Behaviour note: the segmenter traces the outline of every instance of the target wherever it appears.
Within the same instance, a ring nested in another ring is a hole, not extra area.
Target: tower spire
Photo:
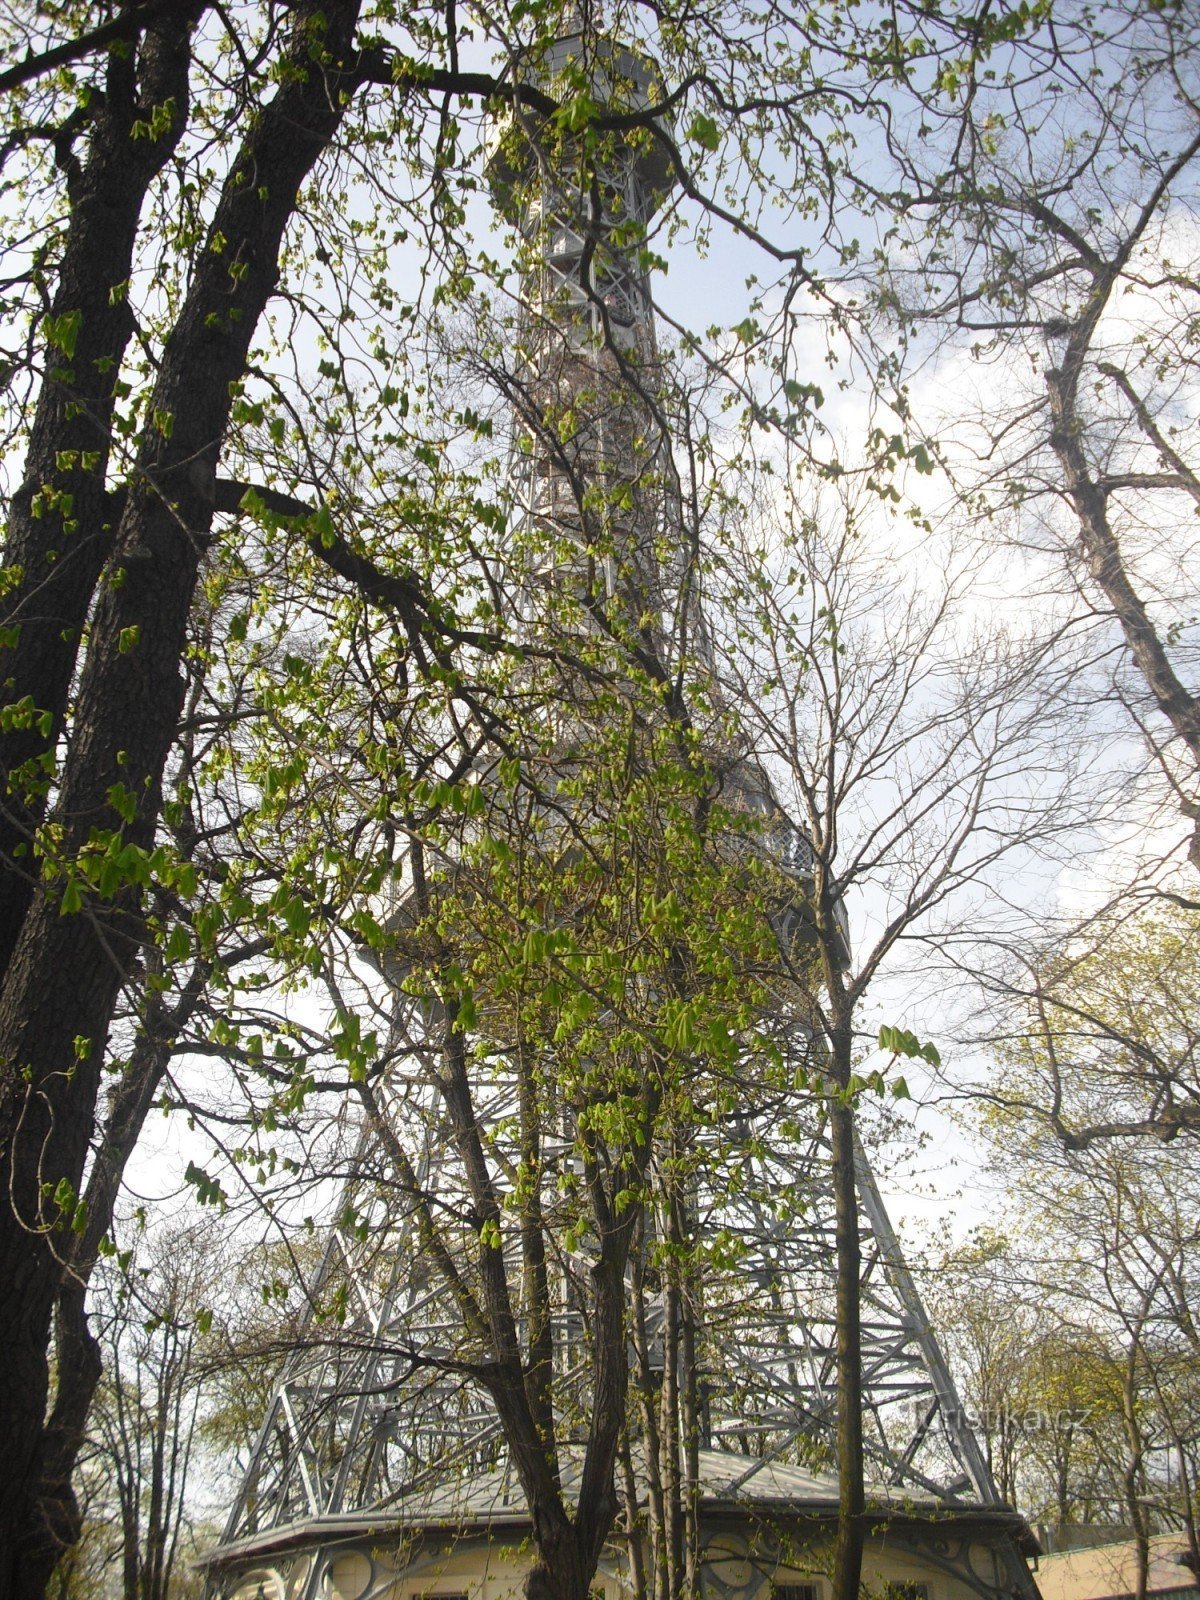
[[[517,365],[509,384],[517,439],[510,484],[518,512],[512,530],[518,568],[525,567],[527,597],[537,608],[567,592],[587,608],[623,601],[634,615],[661,609],[663,583],[672,564],[669,509],[672,497],[668,443],[656,402],[658,364],[649,277],[648,239],[653,217],[673,186],[673,173],[659,137],[602,134],[584,154],[579,139],[518,102],[493,130],[487,174],[497,208],[518,233],[521,283]],[[560,36],[517,66],[525,81],[559,101],[571,96],[629,116],[647,113],[662,99],[662,85],[650,59],[597,29],[597,10],[585,0],[572,6]]]

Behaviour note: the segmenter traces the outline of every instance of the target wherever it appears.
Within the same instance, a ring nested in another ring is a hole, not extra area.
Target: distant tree
[[[971,50],[942,75],[908,77],[920,109],[892,125],[888,143],[903,224],[881,253],[883,312],[907,332],[922,363],[933,339],[944,345],[946,375],[957,361],[952,414],[930,409],[926,426],[974,506],[1011,532],[1014,549],[1052,554],[1052,568],[1030,559],[1031,581],[1072,596],[1076,628],[1094,628],[1111,698],[1125,709],[1151,758],[1158,801],[1192,818],[1191,863],[1200,870],[1200,697],[1196,693],[1195,535],[1200,473],[1194,445],[1200,378],[1193,335],[1200,294],[1195,218],[1200,198],[1200,39],[1190,7],[1172,3],[1148,9],[1061,4],[992,50]],[[1123,648],[1109,655],[1112,627]]]
[[[1200,1034],[1197,1030],[1200,972],[1197,913],[1163,899],[1127,909],[1118,905],[1083,923],[1057,948],[998,946],[979,981],[987,996],[986,1008],[976,1019],[979,1033],[997,1043],[1003,1065],[993,1085],[981,1085],[978,1092],[1045,1124],[1068,1150],[1140,1138],[1169,1143],[1180,1137],[1189,1145],[1200,1133]]]
[[[191,1515],[190,1474],[194,1462],[212,1302],[223,1293],[223,1250],[215,1249],[212,1224],[174,1225],[149,1235],[128,1227],[136,1246],[104,1256],[92,1279],[91,1325],[103,1354],[103,1371],[93,1397],[76,1478],[82,1489],[85,1534],[78,1558],[62,1564],[54,1581],[66,1594],[77,1593],[87,1571],[88,1593],[120,1595],[121,1600],[165,1600],[188,1589],[185,1573]]]
[[[1108,1503],[1111,1518],[1132,1526],[1139,1553],[1139,1593],[1145,1595],[1150,1535],[1167,1527],[1184,1527],[1196,1558],[1195,1498],[1200,1441],[1194,1375],[1198,1339],[1191,1304],[1200,1245],[1194,1168],[1183,1145],[1103,1140],[1066,1149],[1041,1114],[1008,1104],[983,1113],[994,1167],[1010,1194],[1007,1223],[1013,1244],[983,1267],[995,1294],[1007,1289],[1035,1303],[1052,1339],[1049,1396],[1061,1385],[1054,1375],[1060,1352],[1072,1352],[1066,1368],[1072,1411],[1080,1416],[1084,1438],[1099,1426],[1109,1483],[1096,1479],[1074,1431],[1069,1439],[1027,1439],[1024,1448],[1067,1480],[1054,1497],[1059,1509]]]
[[[1019,1507],[1032,1522],[1120,1522],[1123,1492],[1120,1474],[1122,1397],[1102,1330],[1069,1320],[1055,1296],[1057,1267],[988,1228],[929,1261],[926,1280],[929,1308],[948,1344],[964,1400],[1006,1500]]]

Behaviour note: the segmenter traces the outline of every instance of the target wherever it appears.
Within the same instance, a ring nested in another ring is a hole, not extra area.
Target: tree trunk
[[[683,1591],[686,1596],[699,1596],[701,1583],[699,1511],[701,1423],[699,1401],[696,1297],[698,1293],[694,1265],[689,1264],[687,1283],[682,1296],[681,1383],[683,1443],[682,1462],[683,1535],[684,1551]]]
[[[835,1094],[830,1112],[836,1240],[836,1359],[838,1392],[837,1423],[839,1510],[832,1590],[833,1600],[859,1600],[865,1519],[860,1308],[861,1253],[854,1154],[854,1113],[851,1105]],[[847,1061],[844,1082],[849,1080]]]
[[[640,1218],[632,1259],[631,1282],[631,1326],[637,1378],[637,1399],[642,1428],[643,1472],[646,1500],[646,1523],[649,1569],[644,1578],[644,1592],[637,1600],[666,1600],[665,1528],[666,1522],[660,1461],[662,1454],[650,1344],[645,1316],[648,1291],[645,1279],[647,1217],[644,1212]]]
[[[1139,1397],[1138,1371],[1139,1347],[1145,1331],[1146,1310],[1143,1306],[1142,1313],[1132,1324],[1124,1369],[1121,1376],[1122,1420],[1126,1443],[1126,1459],[1123,1477],[1123,1486],[1126,1508],[1133,1530],[1137,1565],[1135,1579],[1134,1600],[1147,1600],[1150,1553],[1146,1511],[1143,1501],[1143,1467],[1145,1448],[1138,1412]]]
[[[526,1600],[589,1600],[591,1582],[595,1569],[594,1561],[589,1562],[583,1557],[578,1540],[568,1524],[562,1536],[551,1536],[544,1523],[536,1536],[537,1557],[526,1578],[525,1591]]]
[[[634,1471],[631,1449],[627,1435],[621,1449],[622,1488],[624,1502],[627,1567],[629,1583],[635,1600],[650,1600],[642,1540],[644,1521],[640,1511],[638,1486]]]
[[[36,712],[0,732],[0,974],[6,969],[38,879],[31,852],[32,835],[43,814],[47,789],[40,759],[59,745],[82,633],[100,572],[112,546],[117,507],[105,488],[116,386],[133,323],[126,294],[141,215],[149,187],[174,151],[187,120],[191,26],[202,6],[183,4],[150,24],[136,56],[124,43],[110,53],[104,95],[98,97],[87,160],[78,167],[64,149],[71,215],[47,327],[46,378],[39,394],[20,486],[13,497],[5,540],[4,565],[21,580],[5,594],[2,623],[18,632],[0,657],[5,703],[29,702]],[[134,137],[134,125],[169,103],[174,110],[157,138]],[[51,331],[73,325],[73,335]]]
[[[682,1519],[679,1424],[679,1386],[681,1359],[679,1329],[678,1259],[674,1252],[675,1241],[671,1233],[671,1210],[669,1197],[664,1197],[662,1210],[664,1230],[672,1247],[662,1263],[662,1322],[663,1362],[659,1410],[660,1471],[663,1490],[663,1536],[666,1586],[663,1600],[679,1600],[682,1577]]]
[[[1196,778],[1200,781],[1200,699],[1187,688],[1175,671],[1166,648],[1142,598],[1131,584],[1118,541],[1109,521],[1106,495],[1092,474],[1083,442],[1084,432],[1077,410],[1077,389],[1084,353],[1072,343],[1061,370],[1052,368],[1046,375],[1052,425],[1051,443],[1063,470],[1064,484],[1078,521],[1081,548],[1091,577],[1108,602],[1122,630],[1133,661],[1157,707],[1187,752]],[[1194,824],[1188,860],[1200,872],[1200,812],[1184,807]],[[1200,782],[1189,804],[1200,807]],[[1080,339],[1091,323],[1081,325]]]
[[[218,206],[210,238],[221,245],[201,251],[192,285],[166,347],[147,415],[163,421],[144,437],[110,563],[122,582],[101,585],[55,819],[67,872],[106,836],[114,852],[147,850],[153,842],[164,768],[176,730],[184,690],[179,669],[196,575],[211,525],[216,465],[251,339],[277,279],[279,247],[302,182],[338,127],[352,83],[345,76],[359,0],[308,0],[294,9],[290,67],[240,151]],[[0,1393],[0,1432],[6,1443],[0,1474],[0,1600],[38,1600],[45,1585],[22,1574],[16,1552],[29,1525],[48,1386],[47,1350],[65,1229],[47,1194],[64,1193],[69,1207],[79,1189],[92,1131],[107,1032],[119,989],[133,968],[144,932],[139,889],[128,881],[106,897],[86,889],[83,910],[60,915],[61,885],[48,880],[34,897],[21,926],[0,996],[0,1181],[10,1202],[0,1215],[0,1342],[10,1366]],[[118,783],[138,799],[132,823],[114,809],[109,792]]]

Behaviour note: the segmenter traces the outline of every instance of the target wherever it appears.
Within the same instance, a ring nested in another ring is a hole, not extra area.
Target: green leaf
[[[456,1026],[459,1031],[466,1031],[476,1026],[477,1016],[477,1008],[474,996],[468,993],[464,993],[459,998],[456,1021]]]
[[[56,348],[69,359],[74,356],[78,333],[82,320],[82,312],[77,309],[55,316],[48,314],[42,320],[42,333],[47,343]]]
[[[783,386],[785,395],[792,404],[804,409],[810,401],[815,408],[823,406],[825,398],[821,387],[814,383],[801,383],[792,379],[786,379]]]
[[[106,793],[109,805],[129,825],[137,817],[138,805],[137,795],[120,781],[109,787]]]
[[[887,1024],[880,1027],[879,1038],[879,1047],[895,1056],[901,1056],[911,1059],[921,1059],[936,1067],[940,1065],[941,1059],[936,1046],[931,1042],[922,1043],[911,1031]]]
[[[324,546],[328,547],[333,544],[335,537],[335,530],[329,505],[322,505],[314,517],[310,518],[310,526],[312,530]]]
[[[226,1200],[225,1193],[219,1180],[214,1179],[193,1162],[189,1162],[184,1175],[185,1181],[195,1186],[197,1201],[200,1205],[214,1205],[223,1208]]]
[[[697,113],[693,118],[687,130],[687,139],[709,151],[716,151],[720,142],[720,132],[714,119],[704,113]]]

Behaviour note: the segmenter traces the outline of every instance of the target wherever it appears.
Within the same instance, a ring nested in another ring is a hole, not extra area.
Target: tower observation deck
[[[420,912],[412,896],[394,911],[395,955],[380,964],[397,996],[392,1068],[377,1087],[377,1115],[364,1120],[349,1182],[310,1294],[312,1315],[282,1371],[219,1544],[206,1558],[211,1593],[243,1600],[410,1600],[437,1594],[479,1600],[484,1580],[450,1578],[455,1542],[478,1551],[520,1542],[529,1517],[488,1372],[486,1340],[464,1311],[461,1289],[480,1271],[480,1233],[462,1133],[436,1058],[445,1017],[403,993]],[[654,65],[640,52],[579,26],[516,70],[552,99],[583,86],[613,126],[591,147],[521,99],[494,130],[487,171],[497,205],[519,236],[522,292],[509,394],[514,416],[512,556],[519,607],[531,628],[565,606],[587,627],[627,634],[670,658],[674,638],[703,636],[695,610],[681,620],[679,527],[651,304],[648,229],[672,182],[664,145],[636,121],[664,98]],[[714,1273],[682,1310],[659,1286],[652,1266],[631,1281],[630,1366],[662,1415],[671,1392],[693,1396],[672,1471],[700,1511],[704,1600],[761,1600],[797,1531],[836,1514],[834,1209],[820,1096],[759,1094],[750,1085],[720,1130],[721,1167],[706,1168],[701,1131],[685,1197],[699,1257],[733,1254],[736,1270]],[[859,1151],[864,1427],[872,1507],[937,1584],[906,1581],[906,1594],[1034,1597],[1020,1549],[1023,1525],[1001,1502],[863,1154]],[[569,1236],[545,1271],[553,1375],[549,1387],[563,1484],[569,1496],[593,1398],[593,1336],[586,1242]],[[512,1049],[492,1041],[472,1054],[473,1127],[497,1190],[514,1192],[521,1163],[521,1081]],[[763,821],[758,836],[795,892],[776,915],[780,939],[801,939],[813,857],[806,838],[783,824],[761,771],[731,764],[729,789]],[[633,1554],[653,1441],[631,1402],[621,1450],[624,1552],[602,1562],[600,1587],[611,1600],[635,1594]],[[578,1174],[578,1130],[565,1103],[543,1134],[538,1168],[550,1208]],[[502,1207],[492,1245],[514,1284],[522,1283],[521,1238]],[[515,1290],[517,1337],[532,1364],[533,1319]],[[431,1234],[430,1209],[463,1222]],[[802,1052],[813,1045],[799,1021],[790,1031]]]

